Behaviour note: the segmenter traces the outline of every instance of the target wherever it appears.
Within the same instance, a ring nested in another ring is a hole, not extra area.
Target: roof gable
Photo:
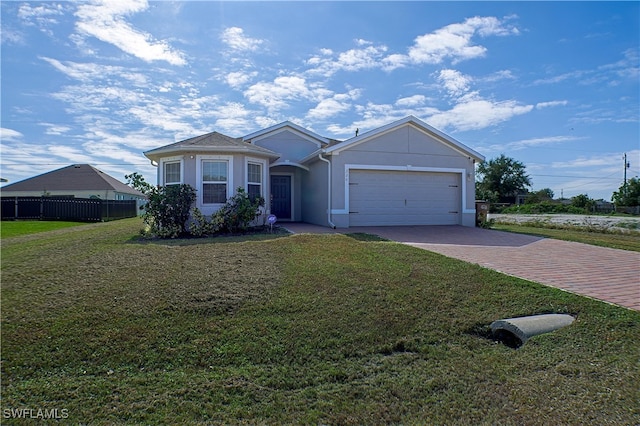
[[[96,168],[87,164],[76,164],[49,172],[2,187],[2,192],[23,191],[82,191],[109,190],[141,196],[145,195]]]
[[[330,139],[328,139],[289,121],[286,121],[270,127],[250,134],[243,137],[243,141],[249,141],[254,143],[262,139],[287,130],[291,131],[299,136],[316,144],[319,148],[328,144]]]
[[[413,116],[409,116],[405,118],[373,130],[367,132],[342,142],[330,146],[324,150],[325,153],[332,154],[338,154],[342,151],[348,149],[405,126],[412,126],[421,131],[429,134],[436,140],[463,154],[472,158],[478,161],[484,161],[484,156],[458,141],[434,128],[421,120]]]
[[[234,138],[218,132],[212,132],[144,152],[144,154],[147,158],[154,159],[164,154],[174,153],[188,151],[228,152],[245,152],[264,155],[270,157],[276,158],[280,155],[265,148],[257,146],[244,142],[242,138]]]

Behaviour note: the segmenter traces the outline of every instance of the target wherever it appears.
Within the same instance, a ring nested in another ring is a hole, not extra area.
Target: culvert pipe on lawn
[[[530,338],[541,334],[548,333],[572,324],[575,319],[573,316],[565,314],[545,314],[514,318],[503,319],[495,321],[490,325],[492,332],[498,339],[514,346],[521,346]]]

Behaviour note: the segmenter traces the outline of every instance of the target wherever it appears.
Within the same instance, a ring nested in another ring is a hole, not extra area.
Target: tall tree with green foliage
[[[527,192],[527,188],[531,186],[531,182],[530,178],[526,173],[526,169],[523,163],[502,154],[498,157],[478,165],[477,172],[480,179],[476,184],[477,198],[481,198],[493,202],[513,202],[518,194]]]
[[[580,194],[571,198],[571,205],[575,207],[582,208],[587,210],[591,210],[595,204],[595,200],[591,199],[587,194]]]
[[[146,195],[150,195],[154,188],[154,186],[146,182],[144,178],[141,174],[135,172],[125,176],[128,185],[141,192]]]
[[[549,188],[545,188],[540,190],[530,193],[525,202],[527,204],[534,204],[544,202],[552,202],[554,195],[553,191]]]
[[[630,179],[624,184],[620,186],[619,190],[613,193],[612,200],[616,205],[625,206],[636,206],[640,205],[640,179],[637,177],[635,177]]]

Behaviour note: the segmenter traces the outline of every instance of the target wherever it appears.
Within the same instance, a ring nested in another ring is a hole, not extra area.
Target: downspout
[[[336,225],[331,220],[332,216],[331,211],[332,210],[331,203],[332,188],[331,181],[332,181],[331,176],[331,162],[322,156],[322,152],[318,154],[319,159],[327,163],[328,165],[328,204],[327,217],[329,225],[334,229],[336,229]]]

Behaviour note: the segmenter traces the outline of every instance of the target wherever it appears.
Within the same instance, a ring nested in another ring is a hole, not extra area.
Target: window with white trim
[[[263,178],[262,167],[261,163],[248,162],[247,165],[247,193],[249,198],[253,200],[258,197],[263,196],[263,184],[262,182]]]
[[[228,161],[214,160],[202,160],[202,204],[222,204],[226,202],[227,198],[228,172]]]
[[[164,162],[164,177],[163,181],[165,186],[168,185],[175,185],[181,183],[181,161],[172,161],[170,162]]]

